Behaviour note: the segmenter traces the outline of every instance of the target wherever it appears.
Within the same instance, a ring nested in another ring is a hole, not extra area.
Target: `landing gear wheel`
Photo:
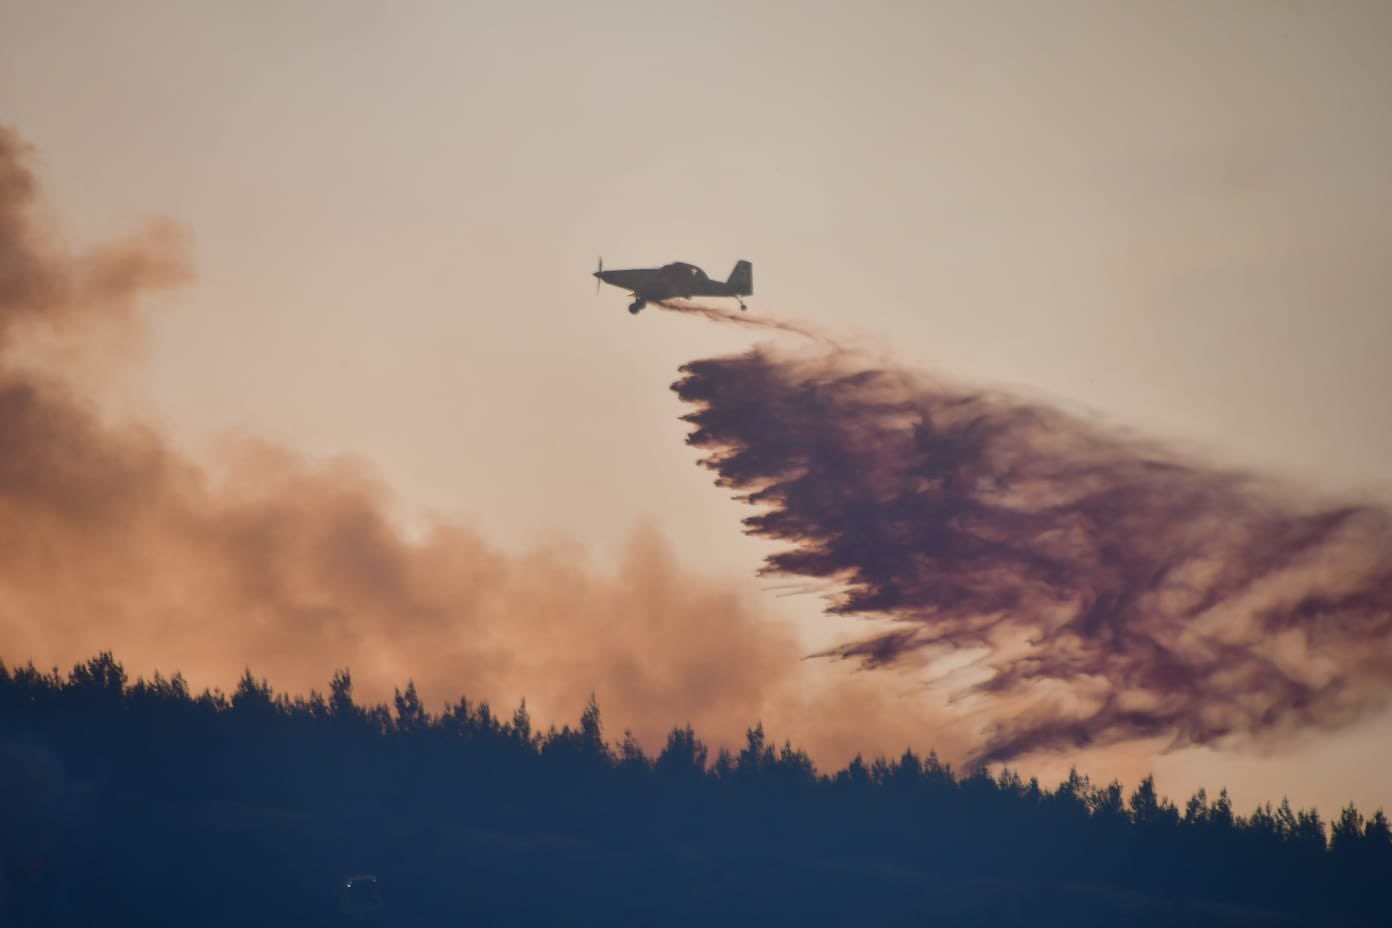
[[[644,300],[637,300],[628,307],[630,313],[635,315],[645,307],[646,303]]]

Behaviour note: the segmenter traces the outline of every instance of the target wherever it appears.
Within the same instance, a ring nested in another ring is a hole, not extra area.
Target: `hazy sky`
[[[721,278],[740,257],[754,262],[752,312],[775,311],[882,344],[903,362],[1052,400],[1221,462],[1275,474],[1333,495],[1392,499],[1392,66],[1392,7],[1384,3],[620,3],[616,4],[0,2],[0,116],[38,148],[37,168],[64,227],[84,239],[116,233],[150,212],[171,216],[192,231],[197,278],[153,316],[144,362],[130,368],[111,406],[163,424],[178,443],[205,460],[227,430],[266,436],[316,456],[347,452],[366,458],[394,491],[408,523],[434,511],[468,523],[505,549],[564,534],[605,555],[645,518],[657,526],[685,565],[749,579],[767,547],[738,533],[745,511],[696,467],[671,384],[681,363],[749,343],[749,335],[653,312],[630,318],[620,291],[592,294],[595,257],[614,267],[692,260]],[[1170,793],[1227,782],[1244,810],[1257,799],[1392,805],[1379,776],[1392,757],[1392,715],[1266,758],[1191,751],[1156,762]],[[774,599],[767,608],[802,621],[809,645],[838,633],[813,598]],[[1118,764],[1132,782],[1150,759]]]

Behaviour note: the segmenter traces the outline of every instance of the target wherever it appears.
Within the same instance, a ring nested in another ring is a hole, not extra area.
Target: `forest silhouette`
[[[1366,817],[1350,804],[1328,826],[1316,811],[1266,803],[1243,816],[1222,791],[1212,798],[1201,790],[1180,807],[1159,795],[1149,776],[1127,794],[1121,783],[1096,784],[1076,771],[1051,790],[1008,769],[958,772],[931,754],[855,760],[835,773],[818,772],[805,751],[774,741],[757,722],[738,751],[711,750],[690,726],[674,727],[656,756],[647,755],[629,734],[610,741],[593,696],[575,725],[537,731],[524,703],[506,714],[465,698],[430,714],[409,681],[390,706],[355,703],[349,670],[337,671],[327,692],[291,697],[246,671],[232,693],[192,691],[181,675],[131,681],[112,653],[102,653],[63,674],[0,666],[0,925],[157,925],[332,924],[352,920],[402,924],[1056,924],[1387,925],[1386,890],[1392,871],[1392,833],[1381,809]],[[376,875],[383,906],[365,911],[344,909],[338,894],[347,876]]]

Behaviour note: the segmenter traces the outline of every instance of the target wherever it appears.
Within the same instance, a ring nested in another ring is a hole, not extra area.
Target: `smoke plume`
[[[324,689],[335,667],[351,667],[359,698],[386,699],[410,678],[433,709],[464,694],[506,713],[524,697],[536,724],[573,722],[594,690],[613,739],[629,727],[647,748],[660,747],[670,727],[689,722],[712,743],[737,744],[746,728],[761,719],[774,737],[792,737],[825,763],[842,764],[854,750],[889,751],[932,740],[937,727],[924,707],[899,706],[885,688],[848,675],[809,688],[793,627],[757,606],[757,591],[683,570],[655,530],[639,527],[615,569],[600,569],[581,547],[558,542],[521,554],[504,553],[465,526],[440,521],[419,540],[408,539],[390,517],[389,490],[353,461],[311,466],[286,447],[242,441],[211,470],[178,453],[164,436],[144,426],[108,423],[90,395],[32,362],[35,341],[82,345],[101,335],[139,333],[141,300],[191,277],[186,241],[175,224],[159,220],[121,242],[77,253],[38,221],[40,193],[21,138],[0,126],[0,620],[0,655],[9,663],[70,664],[111,649],[133,675],[182,671],[194,686],[230,686],[247,666],[281,690]]]
[[[1371,506],[1319,507],[1250,475],[1210,468],[1029,402],[949,385],[837,350],[809,359],[758,348],[739,355],[690,363],[673,389],[695,409],[690,444],[709,452],[703,463],[760,511],[744,520],[750,533],[788,545],[767,561],[766,572],[838,581],[831,611],[897,619],[895,626],[831,652],[876,667],[953,652],[976,655],[975,676],[957,695],[995,719],[973,761],[989,763],[1039,751],[1166,736],[1174,746],[1262,738],[1343,724],[1384,703],[1392,684],[1392,519]]]

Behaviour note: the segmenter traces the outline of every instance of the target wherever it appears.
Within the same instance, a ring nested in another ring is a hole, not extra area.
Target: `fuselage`
[[[687,263],[677,262],[658,268],[651,268],[597,271],[593,274],[603,282],[628,290],[640,300],[655,302],[670,299],[703,296],[740,296],[735,287],[725,282],[712,280],[701,268]]]

